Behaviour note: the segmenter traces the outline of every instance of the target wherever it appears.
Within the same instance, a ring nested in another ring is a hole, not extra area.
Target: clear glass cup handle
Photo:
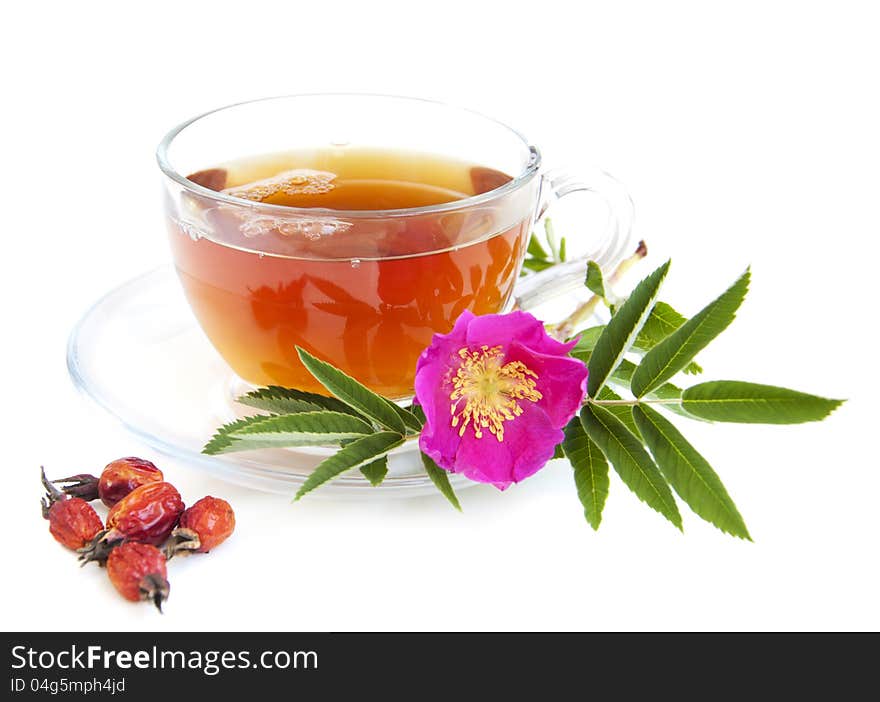
[[[579,244],[586,252],[576,258],[553,266],[543,271],[526,275],[519,280],[515,290],[516,306],[522,309],[528,309],[560,296],[583,288],[588,260],[595,261],[606,274],[610,273],[616,266],[636,249],[631,232],[634,212],[632,200],[621,183],[604,171],[597,168],[575,176],[563,170],[549,170],[542,175],[541,194],[536,212],[535,222],[541,220],[551,209],[555,202],[573,193],[592,193],[604,201],[608,211],[607,224],[604,231],[590,233],[566,231],[566,236],[572,240],[588,237],[588,241]]]

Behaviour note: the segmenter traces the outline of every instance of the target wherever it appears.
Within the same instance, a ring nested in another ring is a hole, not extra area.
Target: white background
[[[0,492],[4,551],[0,626],[7,629],[356,629],[874,629],[878,627],[878,473],[874,369],[878,248],[878,24],[869,3],[738,3],[410,2],[214,2],[88,3],[15,3],[5,9],[0,48],[4,77],[2,178],[3,446]],[[602,527],[596,534],[584,522],[568,466],[559,462],[504,494],[482,486],[461,494],[465,512],[459,516],[439,497],[397,502],[300,501],[233,488],[141,446],[73,391],[64,364],[65,337],[80,313],[107,289],[168,259],[153,151],[164,131],[183,119],[216,106],[260,96],[313,91],[383,92],[441,99],[489,113],[518,128],[543,149],[546,163],[600,164],[628,185],[637,206],[636,235],[647,239],[652,253],[643,273],[670,255],[675,262],[663,297],[690,314],[752,264],[754,280],[749,298],[731,329],[700,357],[708,376],[776,383],[850,401],[825,423],[790,427],[694,425],[687,434],[718,470],[749,525],[755,543],[734,541],[687,512],[684,536],[643,505],[614,477]],[[236,537],[207,557],[175,560],[166,615],[120,600],[98,568],[83,568],[51,539],[37,509],[39,464],[56,474],[99,470],[110,459],[133,453],[156,459],[190,502],[205,492],[229,498],[238,513]]]

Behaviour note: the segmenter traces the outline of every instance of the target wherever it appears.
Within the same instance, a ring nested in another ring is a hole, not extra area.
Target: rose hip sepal
[[[150,461],[135,457],[125,457],[113,461],[106,466],[99,477],[88,474],[78,474],[52,482],[65,484],[62,490],[67,494],[87,500],[101,499],[106,506],[112,507],[124,497],[141,485],[164,480],[163,472]]]
[[[80,560],[84,563],[95,560],[100,564],[105,563],[112,549],[124,541],[131,541],[157,546],[163,543],[172,532],[184,510],[184,504],[176,488],[166,481],[147,484],[137,488],[117,503],[109,512],[105,531],[97,535],[89,545],[80,550]]]
[[[151,545],[132,542],[126,542],[111,551],[107,559],[106,566],[109,579],[120,594],[129,601],[152,601],[160,612],[163,601],[167,600],[170,590],[170,586],[167,579],[166,559],[159,549]]]
[[[92,501],[99,498],[98,484],[99,484],[99,478],[93,475],[86,473],[81,473],[52,481],[53,483],[62,485],[61,489],[63,493],[72,497],[76,497],[88,501]]]
[[[71,550],[78,550],[90,543],[104,528],[102,521],[91,505],[83,499],[68,496],[57,489],[45,476],[45,471],[41,469],[42,482],[47,491],[46,496],[41,500],[42,516],[49,521],[49,530],[55,540]]]
[[[194,552],[207,553],[226,540],[235,529],[235,517],[232,507],[224,499],[206,496],[185,510],[181,516],[178,526],[172,533],[171,537],[165,547],[165,555],[169,559],[175,555]]]

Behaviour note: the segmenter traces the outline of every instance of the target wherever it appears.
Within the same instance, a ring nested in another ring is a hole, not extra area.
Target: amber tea
[[[391,212],[360,219],[350,212],[427,207],[456,201],[503,186],[511,177],[494,170],[430,154],[335,147],[243,159],[192,174],[189,180],[246,201],[281,206],[268,209],[229,204],[192,194],[187,208],[206,223],[207,234],[192,235],[192,230],[175,220],[171,237],[176,267],[187,297],[206,334],[235,372],[249,383],[323,391],[297,359],[296,345],[324,359],[388,397],[411,396],[416,360],[435,332],[447,333],[465,308],[479,314],[501,311],[510,300],[525,248],[530,221],[500,222],[494,207],[411,211],[400,217]]]

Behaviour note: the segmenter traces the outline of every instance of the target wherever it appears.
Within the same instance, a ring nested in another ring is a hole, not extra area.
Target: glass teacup
[[[541,153],[514,129],[468,110],[417,99],[367,95],[302,95],[267,99],[220,108],[173,128],[159,146],[158,159],[165,176],[165,206],[175,266],[192,310],[210,341],[240,379],[254,385],[278,385],[316,392],[324,391],[298,360],[297,345],[329,362],[389,398],[411,397],[417,357],[435,334],[448,332],[463,309],[478,314],[502,312],[581,278],[588,258],[609,270],[628,252],[631,204],[617,182],[599,171],[587,183],[557,172],[541,172]],[[532,226],[554,199],[578,191],[598,192],[610,208],[607,228],[581,236],[580,259],[561,268],[520,277]],[[282,176],[261,179],[261,167],[271,162],[284,165]],[[345,201],[358,202],[357,208],[338,207]],[[340,174],[359,169],[351,179]]]

